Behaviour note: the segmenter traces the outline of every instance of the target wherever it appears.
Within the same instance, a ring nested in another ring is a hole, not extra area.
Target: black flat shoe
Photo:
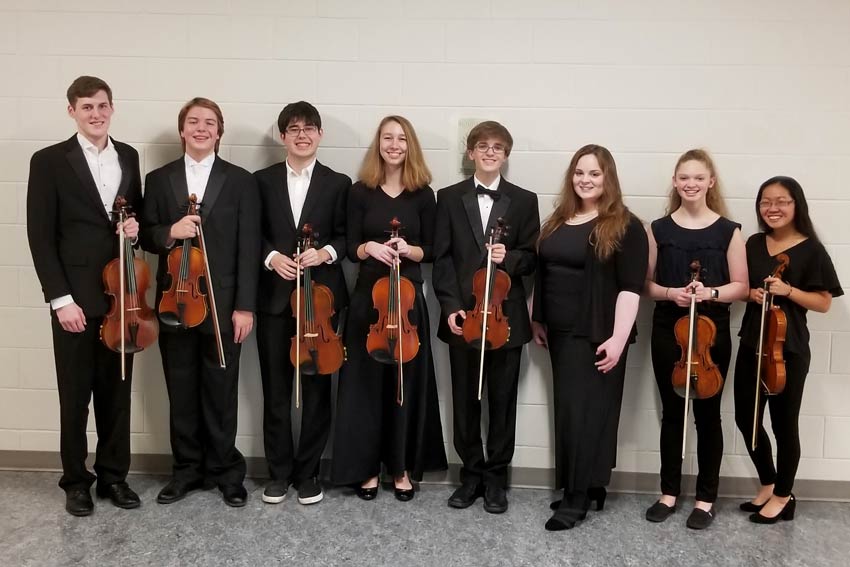
[[[72,515],[80,517],[91,515],[93,511],[94,507],[89,488],[70,489],[66,493],[66,503],[65,507],[67,512]]]
[[[713,507],[708,511],[697,508],[693,509],[686,522],[686,526],[691,529],[700,530],[708,528],[713,521],[715,514]]]
[[[776,524],[780,519],[784,521],[791,521],[794,519],[796,507],[796,498],[792,493],[790,498],[780,512],[776,516],[770,517],[762,516],[759,511],[753,514],[748,518],[751,522],[759,524]]]
[[[456,489],[450,497],[448,501],[448,505],[453,508],[462,509],[467,508],[473,504],[476,499],[484,495],[484,487],[479,483],[465,483]]]
[[[676,505],[672,506],[668,506],[658,501],[646,510],[645,516],[648,521],[656,523],[664,522],[666,519],[676,511]]]
[[[242,507],[246,505],[247,501],[247,491],[242,484],[233,484],[229,485],[224,485],[220,487],[224,501],[228,506],[235,507]]]
[[[739,509],[743,511],[752,513],[756,512],[760,512],[763,507],[765,506],[766,502],[762,504],[755,504],[751,501],[747,501],[739,504]]]
[[[140,500],[138,495],[130,488],[126,482],[119,482],[106,485],[102,485],[98,482],[96,493],[99,498],[107,498],[117,507],[124,509],[133,509],[140,507]]]
[[[374,500],[377,496],[378,492],[378,486],[366,488],[358,486],[354,489],[356,494],[359,498],[363,500],[368,501]]]
[[[404,502],[410,501],[414,498],[415,494],[414,488],[406,489],[401,489],[396,486],[394,490],[395,498],[398,500]]]

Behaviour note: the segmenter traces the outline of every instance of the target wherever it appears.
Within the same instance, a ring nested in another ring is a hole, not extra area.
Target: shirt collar
[[[317,161],[315,158],[309,165],[304,168],[300,174],[293,169],[290,165],[287,159],[285,163],[287,171],[288,176],[297,176],[306,175],[307,179],[310,180]]]
[[[205,168],[210,168],[215,160],[215,153],[213,152],[198,162],[191,157],[187,154],[184,154],[184,158],[185,164],[188,168],[194,165],[199,165]]]
[[[488,186],[482,182],[475,175],[473,176],[474,184],[476,187],[480,185],[486,189],[497,191],[499,187],[501,179],[501,175],[497,176],[497,177],[490,186]]]
[[[77,136],[77,140],[83,150],[97,155],[101,152],[94,143],[93,143],[80,133],[78,131]],[[102,152],[105,152],[114,150],[114,146],[109,136],[107,136],[107,142],[105,147]]]

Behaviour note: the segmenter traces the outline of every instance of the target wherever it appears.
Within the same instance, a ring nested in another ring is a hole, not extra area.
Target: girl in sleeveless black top
[[[671,214],[653,222],[649,233],[650,249],[646,292],[656,302],[651,343],[653,368],[662,404],[660,451],[661,455],[661,498],[645,512],[647,520],[660,523],[676,510],[681,487],[683,421],[686,401],[674,391],[671,379],[673,368],[681,354],[674,335],[674,325],[680,317],[688,315],[692,288],[697,298],[698,313],[710,317],[717,327],[716,342],[709,353],[725,378],[731,357],[731,341],[729,325],[729,304],[746,296],[747,280],[745,249],[739,225],[723,217],[725,209],[712,159],[704,150],[690,150],[679,158],[675,171],[669,208]],[[698,437],[696,503],[687,521],[688,528],[705,529],[714,519],[713,503],[717,497],[723,443],[720,411],[722,390],[712,398],[693,400],[693,413]],[[698,259],[702,267],[702,281],[690,283],[690,263]]]
[[[806,316],[808,310],[825,313],[830,307],[832,298],[843,295],[832,261],[817,237],[810,219],[804,193],[799,183],[791,177],[774,177],[763,183],[756,198],[757,219],[762,232],[753,235],[746,243],[750,291],[740,334],[740,345],[736,361],[734,392],[736,421],[759,476],[761,490],[752,500],[741,504],[741,509],[752,513],[750,520],[757,523],[775,523],[778,519],[793,520],[796,504],[792,491],[801,452],[798,423],[804,385],[811,357]],[[786,383],[783,392],[773,396],[760,395],[756,448],[751,447],[755,408],[755,381],[757,369],[757,355],[765,281],[775,303],[786,315],[787,325],[783,353],[786,370]],[[776,462],[774,467],[771,442],[762,424],[765,405],[769,405],[772,425],[777,445]],[[769,277],[778,264],[776,255],[785,253],[790,260],[781,279]]]

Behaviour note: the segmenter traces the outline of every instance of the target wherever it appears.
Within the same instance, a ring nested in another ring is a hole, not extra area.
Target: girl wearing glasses
[[[740,346],[736,361],[734,393],[736,422],[745,439],[749,454],[758,472],[761,487],[755,498],[740,505],[741,510],[752,513],[749,520],[766,525],[794,518],[796,503],[792,490],[801,452],[798,424],[804,385],[810,362],[809,331],[807,325],[807,311],[828,312],[833,297],[843,295],[832,261],[815,233],[802,187],[794,178],[779,176],[767,180],[761,185],[756,198],[756,209],[760,232],[750,237],[746,244],[746,253],[749,270],[749,295],[740,333]],[[755,407],[755,378],[757,370],[757,353],[765,288],[773,297],[773,302],[786,316],[787,326],[783,352],[787,381],[782,392],[776,395],[759,395],[760,402],[755,449],[751,446]],[[770,409],[772,427],[777,442],[776,463],[774,467],[771,443],[762,423],[766,403]],[[789,260],[781,278],[770,277],[777,267],[779,254],[786,254]]]
[[[689,314],[692,291],[696,296],[699,314],[708,316],[716,325],[716,340],[709,353],[725,378],[731,357],[729,303],[746,297],[748,287],[745,248],[739,225],[725,217],[726,211],[713,161],[706,151],[695,149],[684,153],[676,164],[668,207],[670,214],[653,222],[649,234],[649,263],[646,291],[655,302],[651,347],[653,367],[662,405],[662,417],[660,441],[661,465],[661,498],[646,511],[646,520],[663,523],[676,509],[681,486],[683,423],[686,400],[674,391],[671,378],[673,369],[681,354],[673,331],[678,318]],[[717,496],[723,447],[721,424],[721,390],[714,397],[694,400],[692,406],[698,439],[697,452],[698,470],[695,507],[686,522],[691,529],[706,529],[714,519],[714,502]],[[692,282],[690,264],[697,259],[702,267],[702,281]]]
[[[345,338],[348,358],[340,373],[337,404],[332,477],[335,483],[353,485],[360,499],[371,500],[377,497],[381,464],[393,479],[396,499],[409,502],[415,495],[411,480],[420,481],[425,471],[446,470],[447,464],[442,433],[434,368],[430,346],[430,326],[422,288],[423,279],[420,264],[432,261],[436,207],[434,192],[429,186],[431,179],[418,139],[410,122],[401,116],[388,116],[381,121],[360,170],[359,181],[352,186],[348,199],[347,233],[348,258],[361,265],[346,321]],[[408,320],[418,327],[419,349],[415,359],[403,365],[403,390],[399,391],[397,364],[382,364],[370,356],[365,346],[370,327],[378,318],[378,312],[373,308],[372,289],[377,280],[388,275],[390,266],[400,260],[400,274],[415,286],[415,303]],[[401,237],[390,239],[388,233],[393,217],[401,222]]]
[[[555,513],[544,527],[551,531],[569,529],[585,518],[591,501],[596,501],[596,510],[602,510],[612,469],[615,465],[618,427],[628,349],[636,336],[635,320],[647,270],[648,248],[646,233],[640,221],[624,206],[614,158],[606,148],[588,144],[574,155],[569,165],[556,209],[543,225],[539,243],[532,327],[534,341],[550,351],[553,375],[556,452],[556,487],[564,490],[564,500],[552,504]]]

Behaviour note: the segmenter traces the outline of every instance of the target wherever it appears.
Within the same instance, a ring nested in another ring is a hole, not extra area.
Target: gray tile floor
[[[689,510],[680,511],[663,524],[650,524],[643,519],[643,510],[655,500],[652,495],[610,494],[604,512],[591,512],[587,520],[574,530],[552,533],[544,531],[551,491],[514,488],[509,494],[510,510],[500,517],[485,513],[480,500],[468,510],[451,510],[445,505],[452,487],[426,484],[411,503],[396,502],[390,490],[382,490],[375,502],[360,502],[349,489],[327,489],[324,502],[313,506],[300,506],[292,490],[283,504],[272,506],[261,502],[262,485],[248,480],[249,501],[245,509],[228,509],[217,490],[196,493],[170,506],[157,505],[154,500],[164,478],[134,474],[129,480],[144,501],[140,510],[123,511],[97,500],[94,516],[74,519],[63,510],[64,496],[58,486],[56,473],[0,472],[0,566],[82,566],[301,565],[418,565],[447,567],[455,565],[706,566],[722,565],[845,566],[850,563],[850,503],[799,502],[795,521],[772,526],[753,526],[737,508],[737,501],[723,500],[718,503],[718,518],[709,530],[694,533],[683,525]]]

